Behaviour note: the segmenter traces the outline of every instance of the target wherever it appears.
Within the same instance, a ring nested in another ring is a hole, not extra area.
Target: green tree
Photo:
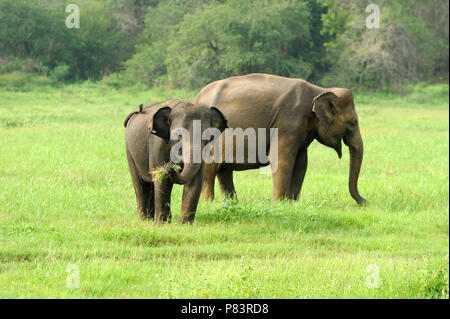
[[[365,20],[368,14],[364,12],[369,1],[343,0],[339,4],[326,0],[322,2],[329,7],[328,13],[323,16],[323,34],[327,34],[333,39],[325,44],[332,67],[329,73],[323,78],[322,82],[328,85],[351,86],[376,90],[387,87],[401,91],[406,83],[422,81],[432,78],[438,65],[442,66],[441,57],[448,57],[448,31],[446,41],[437,41],[437,35],[432,26],[432,14],[428,17],[423,13],[431,11],[426,7],[436,7],[443,2],[435,1],[422,1],[414,0],[394,1],[380,0],[376,2],[380,9],[380,27],[371,29],[366,26]]]
[[[264,72],[296,77],[308,78],[313,72],[314,61],[318,62],[321,54],[313,55],[312,51],[318,51],[310,34],[310,3],[317,5],[317,1],[238,1],[234,0],[224,1],[206,1],[188,2],[174,0],[161,4],[156,8],[150,8],[146,20],[146,26],[140,38],[140,44],[134,57],[126,63],[128,77],[135,77],[148,84],[166,82],[170,85],[176,87],[184,86],[194,88],[200,87],[211,81],[230,76],[255,72]],[[320,40],[316,37],[318,46],[321,46]],[[143,65],[145,58],[149,62]]]
[[[0,28],[0,63],[3,59],[7,63],[13,59],[30,60],[35,61],[33,65],[44,65],[50,70],[59,66],[58,73],[69,65],[69,77],[83,79],[99,79],[104,75],[121,69],[123,61],[132,56],[134,48],[134,38],[140,29],[131,27],[133,23],[127,20],[127,16],[120,12],[120,6],[113,0],[92,1],[94,0],[74,1],[63,0],[48,2],[37,0],[0,0],[0,21],[2,28]],[[65,11],[66,5],[74,2],[80,7],[80,28],[68,29],[65,24],[67,15]],[[24,71],[34,71],[32,68]]]
[[[74,76],[83,79],[91,78],[95,80],[99,79],[106,73],[120,69],[122,61],[131,55],[128,47],[125,33],[121,32],[119,20],[118,16],[107,2],[99,2],[87,1],[79,4],[80,8],[80,28],[64,29],[64,41],[65,49],[60,51],[54,61],[63,62],[71,66],[71,71]]]

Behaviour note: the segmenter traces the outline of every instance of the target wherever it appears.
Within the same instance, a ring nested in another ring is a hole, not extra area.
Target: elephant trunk
[[[358,180],[362,162],[364,149],[362,139],[359,128],[357,126],[353,133],[345,137],[344,140],[345,144],[349,147],[350,155],[349,185],[349,190],[352,197],[358,204],[362,204],[368,202],[358,193]]]
[[[174,183],[183,185],[191,181],[198,172],[201,167],[201,158],[200,160],[193,154],[196,152],[200,152],[201,155],[201,146],[195,144],[185,143],[183,146],[183,157],[184,163],[183,170],[180,172],[173,170],[170,171],[169,174],[171,178]]]
[[[172,171],[170,174],[171,179],[174,183],[183,185],[187,183],[192,180],[192,179],[198,172],[201,166],[201,163],[188,163],[184,164],[184,167],[181,172]]]

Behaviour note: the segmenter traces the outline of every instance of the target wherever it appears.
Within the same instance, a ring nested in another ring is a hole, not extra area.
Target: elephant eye
[[[352,120],[348,122],[350,123],[349,124],[350,128],[355,128],[357,124],[357,120]]]

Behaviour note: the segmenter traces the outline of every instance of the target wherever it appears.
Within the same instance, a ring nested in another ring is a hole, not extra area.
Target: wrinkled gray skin
[[[359,194],[357,184],[363,157],[363,143],[351,91],[344,88],[323,88],[300,79],[293,79],[265,74],[251,74],[229,78],[211,83],[202,89],[193,102],[216,106],[227,117],[229,128],[278,128],[278,170],[273,174],[273,199],[287,198],[298,199],[307,167],[307,148],[314,139],[325,145],[335,149],[340,159],[342,154],[341,147],[341,139],[350,149],[349,191],[354,200],[361,204],[367,201]],[[240,164],[232,163],[206,164],[204,175],[203,197],[211,200],[214,196],[214,179],[217,174],[223,194],[234,197],[235,193],[232,174],[233,170],[243,170],[265,166],[261,163],[251,164],[246,161]],[[266,150],[269,154],[274,151],[271,147],[269,138],[267,138]]]
[[[187,129],[193,137],[192,130],[193,120],[201,120],[202,131],[209,127],[215,127],[222,131],[226,128],[226,121],[222,114],[216,108],[203,105],[194,105],[188,102],[172,99],[146,106],[142,111],[135,111],[129,114],[123,123],[126,128],[125,141],[127,158],[137,200],[137,212],[140,217],[146,219],[153,219],[157,222],[171,221],[170,201],[173,183],[184,185],[180,218],[180,223],[193,222],[201,190],[203,177],[203,163],[195,164],[191,163],[181,164],[182,169],[179,173],[172,169],[166,169],[166,173],[171,177],[158,181],[153,181],[149,171],[162,166],[170,161],[170,147],[177,142],[169,139],[171,132],[180,127]],[[201,141],[203,146],[209,141]]]

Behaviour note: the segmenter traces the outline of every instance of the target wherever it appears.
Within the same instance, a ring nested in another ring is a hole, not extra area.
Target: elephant
[[[177,140],[171,139],[171,134],[179,128],[184,128],[192,137],[193,124],[194,120],[200,120],[202,133],[206,128],[215,128],[219,130],[219,134],[226,128],[227,122],[223,115],[217,108],[175,99],[169,99],[165,101],[151,104],[130,113],[124,121],[126,154],[137,201],[137,215],[144,219],[153,219],[159,223],[170,222],[172,216],[170,206],[173,183],[184,185],[180,218],[180,223],[193,223],[202,186],[203,174],[203,161],[197,162],[184,160],[180,164],[181,171],[177,170],[171,165],[166,165],[165,172],[170,178],[155,180],[149,172],[171,162],[171,149]],[[190,146],[190,153],[195,151],[191,141],[182,139],[178,141],[183,144],[182,152]],[[201,148],[205,145],[207,141],[201,141]],[[192,159],[192,154],[182,154],[187,156]]]
[[[276,147],[266,138],[266,150],[272,166],[272,158],[277,155],[278,165],[276,170],[272,170],[273,190],[273,200],[284,198],[298,200],[308,164],[307,147],[315,140],[335,150],[341,159],[342,153],[341,140],[350,148],[350,165],[348,186],[352,198],[359,204],[368,202],[358,193],[358,180],[362,162],[364,149],[352,93],[348,88],[324,88],[300,79],[257,73],[245,75],[233,77],[213,82],[205,86],[194,99],[194,103],[200,103],[217,107],[227,119],[229,128],[263,128],[267,129],[274,128],[278,130],[278,143]],[[261,161],[254,163],[247,161],[248,154],[243,163],[227,162],[220,161],[205,165],[202,197],[209,200],[214,198],[214,179],[217,174],[222,193],[230,197],[235,197],[236,193],[233,181],[233,171],[257,168],[268,164]]]

